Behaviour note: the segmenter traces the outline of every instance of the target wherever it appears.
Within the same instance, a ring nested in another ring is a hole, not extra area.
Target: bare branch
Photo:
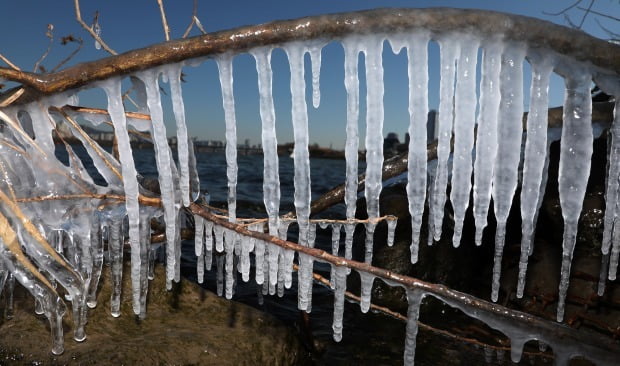
[[[168,41],[170,40],[170,28],[169,28],[167,20],[165,11],[163,5],[163,0],[157,0],[162,20],[162,24],[164,29],[165,36],[165,40]]]
[[[53,30],[54,26],[51,23],[47,25],[46,37],[48,37],[49,41],[49,43],[47,49],[35,64],[33,70],[33,72],[37,72],[39,68],[40,64],[48,55],[52,48],[54,39],[53,34]]]
[[[14,70],[16,71],[20,71],[20,68],[14,64],[7,58],[4,55],[0,54],[0,60],[1,60],[7,64],[10,67]]]
[[[78,43],[78,47],[74,50],[64,59],[53,68],[50,72],[55,72],[59,69],[65,64],[69,61],[80,51],[83,46],[83,42],[82,38],[77,38],[77,39],[70,35],[71,36],[63,37],[62,40],[62,44],[65,44],[69,42],[76,42]]]
[[[620,22],[620,18],[615,17],[608,14],[606,14],[593,10],[590,9],[589,12],[592,14],[610,19],[616,21]],[[582,7],[577,7],[577,9],[584,11],[588,10],[587,9]]]
[[[118,53],[112,49],[105,43],[101,37],[94,32],[92,28],[85,23],[82,19],[80,7],[79,0],[74,0],[74,4],[76,16],[76,19],[81,26],[101,45],[103,49],[113,55],[118,55]]]
[[[581,29],[584,23],[586,18],[590,13],[595,0],[591,0],[589,5],[585,11],[585,12],[582,18],[578,27],[578,29]]]
[[[206,34],[206,32],[197,16],[197,0],[194,0],[193,7],[192,15],[190,23],[186,29],[182,37],[183,38],[187,38],[190,32],[194,25],[196,25],[198,29],[203,33],[201,34]]]
[[[543,11],[543,14],[555,16],[563,14],[580,4],[583,0],[577,0],[577,1],[564,9],[556,13],[548,12]]]

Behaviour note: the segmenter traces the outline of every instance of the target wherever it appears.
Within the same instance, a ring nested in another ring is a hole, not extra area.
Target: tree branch
[[[162,21],[162,25],[164,29],[165,36],[165,40],[168,41],[170,40],[170,31],[165,11],[163,5],[163,0],[157,0],[158,5],[160,12]]]
[[[118,55],[118,53],[108,46],[99,35],[94,32],[92,28],[85,23],[82,18],[81,13],[79,0],[74,0],[74,6],[76,15],[76,19],[81,26],[101,45],[104,50],[113,55]]]
[[[582,32],[548,22],[523,16],[503,14],[489,11],[440,8],[442,9],[384,9],[310,17],[239,28],[186,39],[174,40],[97,61],[82,64],[48,75],[36,75],[0,68],[0,77],[23,84],[28,87],[27,92],[15,103],[24,103],[45,95],[81,87],[94,81],[130,74],[137,71],[194,58],[217,55],[226,52],[240,53],[256,47],[315,39],[338,39],[354,34],[403,32],[407,30],[426,29],[435,37],[448,32],[469,32],[483,38],[503,36],[506,41],[518,41],[527,43],[530,48],[544,48],[593,65],[593,78],[620,75],[620,47],[590,36]],[[569,73],[558,65],[557,73]]]

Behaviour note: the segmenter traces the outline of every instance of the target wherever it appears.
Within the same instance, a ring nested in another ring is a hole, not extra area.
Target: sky
[[[572,4],[575,0],[561,0],[544,2],[537,0],[502,1],[486,0],[467,1],[447,0],[424,1],[408,0],[339,0],[286,1],[282,0],[207,1],[198,0],[198,17],[208,32],[273,21],[313,15],[386,7],[420,8],[431,7],[449,7],[485,9],[530,16],[566,25],[565,17],[545,14],[559,11]],[[54,44],[48,56],[42,63],[49,71],[74,49],[74,45],[60,45],[60,38],[69,34],[84,39],[84,47],[66,66],[109,56],[106,52],[95,48],[94,42],[76,21],[73,1],[23,0],[21,1],[0,1],[0,53],[24,70],[32,71],[33,66],[48,47],[47,26],[51,23],[54,27]],[[84,20],[90,24],[97,9],[104,40],[119,53],[165,41],[157,0],[82,0],[81,9]],[[340,44],[330,43],[323,49],[321,75],[321,104],[317,110],[312,107],[309,58],[306,56],[306,79],[310,142],[341,149],[345,141],[346,93],[344,88],[343,51]],[[200,139],[224,140],[224,116],[217,67],[213,61],[207,61],[199,67],[187,67],[183,70],[187,75],[183,90],[189,134]],[[251,144],[260,144],[260,129],[259,102],[254,59],[245,53],[234,58],[234,85],[239,143],[249,139]],[[384,136],[389,132],[396,132],[402,141],[409,122],[406,58],[404,54],[395,55],[387,42],[384,46],[385,117]],[[276,123],[279,143],[291,142],[293,136],[290,113],[290,94],[288,61],[283,51],[277,48],[272,55],[274,98],[276,106]],[[163,0],[173,37],[180,39],[192,16],[193,0]],[[438,104],[439,61],[437,44],[431,43],[429,47],[429,107],[436,108]],[[601,16],[590,15],[582,26],[585,31],[599,38],[609,38],[596,21],[613,31],[620,32],[620,24]],[[105,96],[99,88],[79,92],[80,104],[87,106],[105,107]],[[605,14],[620,17],[620,0],[595,0],[592,10]],[[553,77],[550,91],[550,105],[561,105],[563,98],[563,81],[558,77]],[[361,141],[363,146],[365,124],[364,103],[365,96],[363,58],[360,62],[360,98],[362,102],[360,120]],[[163,97],[168,134],[173,135],[175,131],[168,95]],[[566,13],[575,22],[579,21],[584,12],[576,7]],[[581,7],[587,7],[591,0],[582,0]],[[191,35],[199,35],[195,28]],[[529,80],[525,80],[527,94]]]

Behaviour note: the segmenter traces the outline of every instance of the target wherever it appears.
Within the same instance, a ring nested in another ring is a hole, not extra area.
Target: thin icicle
[[[502,66],[500,74],[500,88],[501,98],[498,116],[498,124],[497,143],[502,149],[498,149],[493,174],[493,182],[492,193],[497,223],[491,299],[497,301],[499,292],[502,256],[505,238],[506,223],[518,181],[518,169],[520,158],[522,130],[523,100],[523,71],[522,67],[525,55],[525,48],[520,45],[507,45],[502,58]]]
[[[203,252],[203,241],[205,229],[205,220],[199,215],[195,214],[193,215],[194,219],[195,235],[194,241],[195,247],[195,256],[202,256]]]
[[[360,280],[361,284],[361,294],[360,299],[361,297],[360,305],[361,311],[364,313],[368,312],[371,302],[371,296],[373,284],[375,276],[369,273],[359,271]]]
[[[408,308],[407,317],[406,336],[405,340],[404,363],[406,365],[413,365],[415,358],[416,341],[418,329],[418,323],[420,307],[424,294],[422,291],[416,289],[412,290],[407,290]]]
[[[343,41],[343,45],[345,53],[345,85],[347,93],[347,114],[346,137],[345,149],[346,169],[345,195],[346,213],[347,220],[353,220],[355,216],[358,186],[358,155],[359,139],[358,134],[359,112],[359,90],[358,69],[359,41],[355,38],[348,38]]]
[[[258,74],[258,84],[260,99],[260,112],[262,123],[262,146],[264,159],[263,180],[263,200],[269,219],[270,231],[271,235],[275,235],[272,231],[278,226],[278,220],[280,201],[280,192],[279,169],[277,150],[277,142],[275,122],[275,113],[272,89],[271,48],[262,48],[251,51],[256,61],[256,66]]]
[[[340,241],[342,224],[332,224],[332,255],[337,256],[339,255]],[[335,290],[336,287],[336,267],[332,264],[330,274],[330,287]]]
[[[521,196],[521,206],[522,228],[521,250],[518,279],[517,294],[518,299],[523,296],[527,266],[535,222],[533,221],[539,197],[541,181],[547,153],[547,133],[548,97],[549,81],[553,66],[549,58],[540,58],[530,55],[530,61],[532,65],[532,79],[530,95],[530,109],[527,119],[527,134],[525,148],[524,163]]]
[[[215,246],[217,252],[220,253],[224,251],[224,229],[221,225],[214,224],[213,227],[214,234]]]
[[[113,124],[118,144],[119,152],[119,158],[121,163],[125,196],[125,203],[128,217],[129,227],[129,240],[131,251],[131,279],[133,291],[133,309],[135,314],[139,314],[140,310],[139,300],[140,278],[140,268],[141,266],[139,248],[140,248],[139,237],[139,214],[137,174],[127,131],[127,126],[124,107],[122,101],[120,79],[109,79],[101,83],[101,86],[107,94],[108,104],[108,112]]]
[[[205,261],[205,266],[206,270],[211,270],[212,265],[213,245],[213,228],[214,226],[212,222],[205,220],[204,223],[204,231],[205,235],[204,239],[205,249],[204,253]]]
[[[177,142],[178,156],[180,175],[180,187],[183,205],[186,207],[190,204],[190,183],[189,160],[188,134],[185,119],[185,108],[182,93],[181,82],[182,64],[173,64],[165,68],[164,72],[167,77],[170,84],[170,90],[173,110],[175,117],[177,132]]]
[[[619,147],[620,143],[616,142],[620,139],[618,133],[620,122],[620,97],[616,96],[616,100],[614,112],[614,119],[612,131],[612,149],[610,156],[609,170],[607,179],[608,185],[607,189],[610,193],[610,197],[606,199],[606,203],[615,202],[615,208],[609,207],[613,215],[613,223],[609,229],[612,233],[611,240],[603,241],[603,246],[602,250],[604,254],[609,253],[609,248],[611,245],[611,250],[609,262],[609,272],[608,276],[609,280],[615,280],[617,275],[617,270],[620,257],[620,234],[617,233],[616,227],[620,226],[618,223],[618,215],[617,215],[619,203],[618,196],[620,195],[618,191],[618,181],[620,173],[619,163],[620,157]],[[607,213],[606,211],[605,222],[605,230],[608,230],[607,219]],[[613,193],[615,189],[615,198]]]
[[[347,268],[338,266],[331,271],[336,273],[333,282],[335,282],[334,301],[334,312],[332,330],[333,328],[333,337],[336,342],[340,342],[342,338],[344,305],[344,300],[346,289],[346,284]]]
[[[265,272],[264,274],[265,250],[265,243],[261,240],[257,240],[255,243],[255,280],[258,285],[262,285],[265,281],[264,280]]]
[[[218,67],[222,93],[223,107],[225,112],[226,134],[226,155],[227,169],[228,191],[228,213],[230,222],[236,222],[236,191],[238,167],[237,164],[237,141],[236,124],[235,107],[233,89],[232,55],[228,54],[217,56],[216,60]]]
[[[121,315],[120,308],[122,285],[123,265],[123,241],[122,216],[112,216],[110,220],[109,228],[108,247],[111,265],[110,264],[111,272],[112,286],[110,306],[111,315],[114,317],[118,317]]]
[[[390,218],[386,220],[388,232],[387,239],[387,244],[389,247],[393,246],[394,242],[395,233],[397,222],[397,218]],[[416,248],[416,259],[417,257],[417,246]]]
[[[454,143],[453,166],[450,200],[452,204],[454,217],[453,246],[458,248],[461,239],[464,217],[469,204],[471,185],[472,163],[472,151],[474,143],[474,127],[476,107],[476,72],[478,41],[470,37],[466,37],[461,40],[460,54],[457,60],[457,76],[454,101],[455,105],[454,130]]]
[[[321,61],[321,57],[322,45],[312,45],[309,49],[312,73],[312,93],[313,107],[318,108],[320,104],[320,77]]]
[[[503,43],[494,41],[485,46],[482,59],[479,104],[480,109],[477,121],[476,154],[474,165],[474,180],[473,197],[474,205],[473,209],[476,227],[475,242],[477,246],[481,245],[483,231],[486,226],[491,194],[494,164],[498,149],[497,138],[497,119],[500,101],[500,80],[501,58]]]
[[[456,38],[451,36],[442,38],[439,42],[441,57],[440,65],[441,69],[440,90],[439,119],[437,156],[438,162],[431,200],[433,216],[432,219],[433,237],[436,242],[440,239],[442,231],[442,226],[448,178],[448,160],[450,153],[450,144],[454,114],[454,106],[453,101],[454,95],[455,73],[455,63],[459,52],[460,44]]]
[[[166,236],[167,240],[166,245],[166,286],[169,291],[172,287],[172,282],[175,278],[175,274],[177,265],[177,244],[175,240],[176,236],[178,211],[175,205],[175,198],[174,183],[172,173],[172,161],[170,155],[167,139],[166,127],[165,127],[158,80],[159,76],[159,71],[155,70],[149,70],[139,73],[138,78],[144,83],[147,97],[147,103],[151,117],[151,132],[153,139],[162,201],[164,209],[164,216]]]
[[[308,146],[309,142],[307,108],[305,96],[304,61],[305,46],[301,43],[288,43],[284,49],[287,54],[289,61],[291,75],[290,80],[290,87],[292,99],[292,117],[294,137],[294,185],[295,189],[294,194],[294,202],[299,230],[299,244],[303,246],[307,246],[307,234],[309,226],[310,204],[311,200],[310,175],[310,166]]]
[[[231,299],[233,294],[233,275],[234,269],[233,265],[234,257],[234,251],[235,243],[238,239],[237,233],[231,230],[225,230],[224,240],[225,250],[225,272],[226,276],[225,287],[225,296],[227,299]]]
[[[373,254],[373,250],[374,234],[377,224],[373,222],[369,222],[365,224],[366,233],[365,240],[365,257],[364,262],[368,264],[372,263]]]
[[[593,135],[591,123],[592,109],[592,103],[590,91],[591,76],[584,70],[575,70],[570,77],[566,78],[566,90],[563,113],[563,122],[558,179],[558,191],[564,224],[562,265],[558,299],[557,320],[563,321],[565,300],[569,282],[571,264],[576,238],[579,217],[582,209],[590,171],[593,148]]]
[[[425,33],[417,34],[417,32],[407,44],[409,89],[409,110],[410,122],[408,131],[410,138],[408,149],[408,181],[406,186],[412,225],[412,239],[410,248],[412,264],[418,261],[418,251],[423,213],[425,207],[427,175],[427,154],[426,150],[427,142],[428,96],[428,47],[429,35]],[[393,245],[394,232],[396,220],[388,220],[388,246]]]

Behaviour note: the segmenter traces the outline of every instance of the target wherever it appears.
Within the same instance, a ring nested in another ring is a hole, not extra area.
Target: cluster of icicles
[[[111,263],[113,287],[111,315],[119,317],[123,245],[126,234],[130,247],[134,313],[143,316],[154,257],[150,244],[150,218],[163,215],[166,226],[166,277],[168,286],[179,279],[180,250],[179,207],[188,205],[199,196],[195,158],[187,134],[180,80],[181,65],[170,65],[141,72],[131,78],[141,112],[151,115],[150,123],[126,117],[119,78],[97,83],[107,94],[109,116],[87,117],[95,124],[111,118],[119,147],[120,163],[73,127],[74,135],[82,141],[107,186],[96,185],[78,159],[65,166],[55,159],[51,132],[60,116],[47,108],[77,103],[69,96],[50,98],[16,109],[3,110],[10,120],[33,123],[36,145],[17,123],[10,123],[1,136],[2,202],[3,225],[17,230],[16,237],[2,236],[0,281],[17,279],[36,297],[37,309],[49,317],[53,335],[53,353],[63,352],[61,319],[66,307],[56,291],[57,282],[66,290],[65,297],[73,303],[76,341],[85,339],[86,306],[95,307],[95,296],[102,267],[105,242]],[[441,54],[441,70],[437,169],[427,185],[428,54],[429,32],[418,31],[399,35],[352,36],[342,40],[345,53],[345,85],[347,93],[345,223],[331,224],[333,253],[338,255],[344,228],[345,258],[351,259],[358,183],[359,107],[358,55],[364,53],[366,76],[366,167],[365,193],[369,220],[366,224],[365,262],[372,263],[374,229],[379,221],[379,197],[382,187],[383,139],[383,46],[386,38],[396,53],[405,48],[408,56],[410,126],[407,191],[412,222],[411,261],[416,263],[423,214],[428,200],[429,218],[429,245],[440,238],[448,182],[451,176],[450,201],[454,211],[454,246],[458,246],[472,189],[477,242],[480,246],[492,196],[497,223],[492,298],[497,301],[506,222],[517,186],[521,178],[521,213],[523,224],[518,296],[523,296],[528,257],[532,252],[533,231],[546,183],[548,159],[547,113],[549,80],[557,58],[548,52],[530,50],[523,44],[478,39],[468,34],[438,36]],[[593,140],[590,91],[591,71],[575,62],[567,74],[559,178],[559,188],[564,224],[563,258],[557,319],[561,322],[578,222],[589,174]],[[291,287],[294,252],[265,241],[249,238],[195,215],[195,248],[199,283],[213,262],[213,251],[226,253],[217,257],[218,292],[232,298],[236,271],[248,282],[253,252],[256,284],[263,285],[263,294],[279,294]],[[316,225],[310,221],[310,177],[308,117],[305,93],[304,54],[311,54],[314,108],[320,103],[319,80],[322,42],[295,42],[282,45],[289,59],[294,135],[294,199],[300,246],[314,246]],[[249,229],[285,239],[290,221],[279,218],[280,192],[274,102],[272,92],[271,46],[249,50],[257,65],[264,160],[263,189],[268,225],[252,224]],[[604,259],[600,290],[602,294],[606,277],[615,280],[620,250],[620,225],[616,225],[620,160],[618,113],[612,129],[603,246]],[[225,115],[229,221],[236,222],[237,147],[231,54],[217,56]],[[128,134],[128,125],[151,134],[155,148],[163,210],[140,203],[140,197],[150,195],[139,185]],[[484,317],[463,305],[443,300],[505,332],[513,341],[513,360],[518,360],[524,343],[533,337],[552,345],[567,361],[575,350]],[[177,127],[179,167],[175,164],[166,137],[159,83],[160,76],[169,83]],[[333,339],[341,340],[346,279],[350,269],[333,265],[331,282],[335,292]],[[311,311],[313,257],[298,253],[299,309]],[[405,364],[413,364],[419,305],[426,292],[408,289],[410,306],[406,340]],[[523,132],[523,66],[526,55],[532,67],[530,111],[527,118],[522,178],[519,173]],[[374,276],[361,271],[361,311],[368,311]],[[80,196],[71,200],[17,201],[25,197]],[[476,90],[477,49],[483,48],[478,100]],[[386,220],[392,243],[396,220]],[[124,204],[109,199],[112,194],[124,195]],[[108,196],[94,199],[92,193]],[[617,89],[606,91],[617,96]]]

